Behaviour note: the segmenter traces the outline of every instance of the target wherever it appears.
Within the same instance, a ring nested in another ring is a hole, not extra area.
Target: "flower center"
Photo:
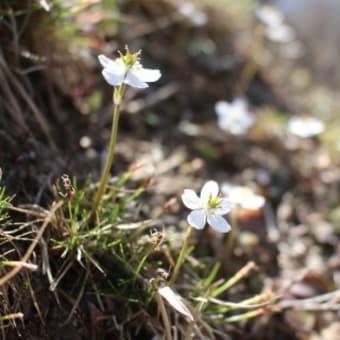
[[[127,67],[129,69],[131,69],[135,64],[139,63],[141,51],[139,51],[135,53],[131,53],[128,47],[127,46],[125,47],[126,51],[124,55],[120,52],[119,51],[120,57],[120,58],[124,63]]]
[[[241,124],[242,122],[245,118],[245,117],[244,113],[238,110],[234,110],[236,111],[233,111],[231,115],[231,119],[232,123],[237,124]]]
[[[210,197],[207,204],[209,210],[210,209],[214,209],[219,207],[221,202],[221,199],[219,198],[214,198]]]

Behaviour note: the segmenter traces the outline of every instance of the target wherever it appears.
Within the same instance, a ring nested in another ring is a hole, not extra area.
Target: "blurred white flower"
[[[265,34],[266,38],[274,42],[283,44],[291,42],[295,39],[295,32],[292,27],[289,26],[285,24],[282,24],[282,25],[270,27],[267,27]]]
[[[314,117],[302,117],[294,116],[289,119],[287,126],[288,131],[293,134],[299,137],[304,138],[315,136],[323,132],[325,129],[324,123],[320,120]]]
[[[255,11],[255,16],[266,26],[265,33],[266,38],[274,42],[279,43],[287,43],[292,42],[295,38],[295,32],[292,27],[284,23],[284,17],[282,13],[275,7],[271,5],[262,5],[257,7]]]
[[[139,53],[131,54],[128,49],[125,55],[122,55],[114,60],[108,58],[104,55],[99,55],[98,57],[99,61],[103,67],[102,73],[105,79],[110,85],[115,86],[119,86],[123,83],[135,88],[148,88],[148,82],[156,82],[161,76],[161,72],[157,69],[151,69],[143,68],[139,61]]]
[[[275,7],[271,5],[259,5],[255,10],[255,15],[264,25],[273,27],[274,26],[278,26],[282,24],[284,19],[282,12],[281,12]]]
[[[239,98],[230,103],[223,101],[218,101],[215,105],[215,110],[218,117],[218,124],[220,128],[231,133],[235,135],[241,135],[247,132],[248,129],[252,126],[255,121],[254,117],[248,110],[248,104],[244,98]]]
[[[228,222],[221,216],[229,212],[234,204],[228,199],[218,197],[219,187],[215,181],[207,181],[201,189],[200,198],[192,189],[185,189],[181,197],[185,206],[193,211],[188,215],[187,219],[189,224],[197,229],[203,229],[206,223],[206,222],[214,229],[219,232],[224,233],[229,232],[231,228]]]
[[[236,186],[228,184],[222,184],[221,189],[222,193],[226,195],[233,203],[238,204],[244,209],[255,210],[259,209],[263,207],[265,203],[265,199],[263,196],[255,194],[251,188],[244,186]]]
[[[51,8],[51,5],[45,0],[38,0],[39,4],[43,7],[45,11],[49,12]]]
[[[178,8],[178,12],[187,18],[196,26],[203,26],[207,23],[208,19],[207,14],[202,11],[198,9],[190,2],[184,2],[179,4]]]

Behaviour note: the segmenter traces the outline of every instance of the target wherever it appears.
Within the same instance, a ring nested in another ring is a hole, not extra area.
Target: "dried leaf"
[[[141,227],[144,227],[149,225],[153,222],[150,218],[149,220],[146,220],[138,222],[125,224],[120,224],[115,226],[116,229],[123,230],[132,230],[137,229]]]
[[[182,297],[176,293],[168,286],[165,286],[158,289],[158,293],[176,310],[183,315],[187,317],[190,321],[194,321],[193,315],[191,313],[182,300]]]

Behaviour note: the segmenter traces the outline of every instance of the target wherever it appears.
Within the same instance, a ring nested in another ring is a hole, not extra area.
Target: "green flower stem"
[[[265,308],[259,308],[259,309],[241,314],[232,316],[228,318],[225,319],[226,322],[237,322],[242,321],[259,316],[269,311]]]
[[[97,212],[99,207],[107,184],[109,180],[110,175],[110,171],[112,167],[114,159],[118,130],[121,102],[127,85],[123,84],[118,87],[114,89],[113,96],[114,110],[113,115],[111,132],[107,158],[99,184],[99,186],[95,195],[90,216],[90,223],[94,225],[97,221]]]
[[[250,261],[244,266],[227,281],[219,287],[213,291],[210,295],[210,297],[215,297],[223,293],[233,286],[245,277],[256,267],[254,262]]]
[[[180,269],[185,257],[189,242],[192,232],[193,229],[190,225],[185,236],[181,250],[176,263],[175,266],[173,273],[169,281],[169,285],[170,287],[173,286],[178,276]]]
[[[156,292],[155,297],[162,319],[164,326],[165,333],[164,336],[165,340],[172,340],[171,329],[171,325],[165,306],[161,296],[158,292]]]
[[[248,61],[245,65],[241,73],[239,84],[236,88],[236,95],[241,96],[245,93],[250,83],[253,79],[258,69],[258,58],[261,54],[263,48],[264,40],[264,32],[265,30],[263,25],[259,25],[255,31],[255,37],[247,55],[248,55]]]
[[[151,254],[154,250],[154,246],[151,246],[146,252],[139,263],[136,269],[136,274],[139,274],[143,267],[147,259]]]
[[[235,240],[238,230],[237,211],[237,206],[235,206],[233,210],[231,212],[231,230],[226,239],[225,247],[224,251],[224,255],[223,257],[224,263],[229,263],[232,253],[234,248]]]
[[[68,199],[67,202],[69,217],[71,225],[70,227],[71,235],[70,240],[71,244],[71,248],[74,249],[77,243],[77,230],[76,221],[73,217],[72,208],[72,204],[70,199]]]

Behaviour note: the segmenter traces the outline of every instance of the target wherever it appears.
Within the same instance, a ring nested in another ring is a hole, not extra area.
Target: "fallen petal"
[[[183,315],[187,317],[190,321],[194,321],[194,318],[190,311],[186,306],[182,300],[182,297],[174,292],[170,287],[166,286],[161,288],[160,289],[159,287],[158,292],[173,308]]]

